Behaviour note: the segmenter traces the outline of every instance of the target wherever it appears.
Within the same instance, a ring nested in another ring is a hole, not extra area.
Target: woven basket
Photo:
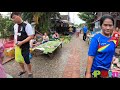
[[[4,55],[7,57],[14,57],[15,55],[15,49],[6,48],[4,51]]]

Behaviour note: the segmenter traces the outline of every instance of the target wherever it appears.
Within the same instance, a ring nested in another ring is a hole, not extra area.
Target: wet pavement
[[[88,46],[87,42],[83,41],[82,38],[82,33],[79,38],[75,38],[77,37],[74,35],[73,36],[70,43],[66,44],[65,45],[64,43],[62,48],[60,47],[54,52],[54,56],[55,57],[51,58],[47,55],[40,55],[36,57],[33,57],[31,61],[32,65],[33,74],[34,78],[83,78],[84,76],[85,71],[86,67]],[[19,63],[17,63],[13,60],[5,64],[4,65],[6,72],[11,75],[15,78],[19,78],[18,76],[19,70],[20,72],[20,68],[18,64]],[[23,74],[23,78],[27,78],[27,72],[24,76]]]

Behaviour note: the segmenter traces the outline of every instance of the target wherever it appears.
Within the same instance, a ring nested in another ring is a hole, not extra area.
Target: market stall
[[[39,54],[37,53],[42,54],[47,54],[51,57],[54,51],[60,46],[62,47],[62,41],[58,40],[53,40],[55,41],[49,41],[34,48],[33,47],[33,52],[36,52],[34,54],[36,53]]]

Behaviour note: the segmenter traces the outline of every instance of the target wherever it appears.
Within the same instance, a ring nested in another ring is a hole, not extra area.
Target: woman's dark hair
[[[21,16],[21,12],[12,12],[11,16],[10,16],[12,19],[13,15],[16,15]]]
[[[100,22],[100,26],[102,26],[102,25],[106,18],[107,19],[111,19],[113,23],[114,26],[114,20],[112,16],[110,15],[105,15],[101,17]]]

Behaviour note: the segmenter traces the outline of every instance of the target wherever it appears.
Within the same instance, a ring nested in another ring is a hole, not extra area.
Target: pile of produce
[[[40,45],[33,49],[38,49],[42,51],[43,51],[44,54],[52,53],[61,43],[61,41],[60,40],[56,40],[54,41],[50,41],[46,43]]]
[[[71,36],[62,36],[61,35],[60,40],[64,42],[63,43],[67,44],[68,43],[70,42],[71,38]]]

